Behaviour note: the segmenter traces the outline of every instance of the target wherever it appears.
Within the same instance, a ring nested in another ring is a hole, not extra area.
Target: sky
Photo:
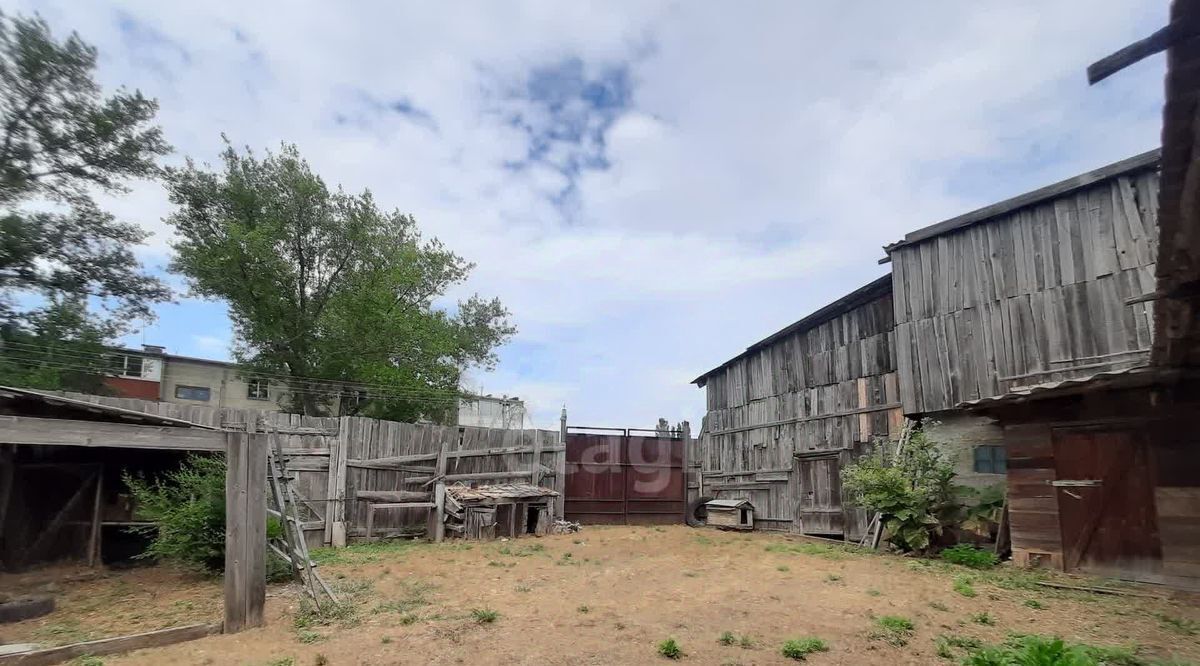
[[[293,142],[326,182],[354,191],[370,189],[381,206],[413,214],[425,236],[435,236],[478,267],[444,302],[476,293],[504,301],[519,329],[492,372],[471,371],[470,387],[527,399],[537,425],[554,428],[563,404],[576,425],[647,428],[660,417],[700,424],[704,392],[688,382],[781,327],[887,272],[881,247],[912,230],[1155,147],[1159,143],[1164,59],[1156,55],[1091,88],[1085,82],[1086,65],[1166,24],[1166,0],[1058,0],[906,3],[521,1],[491,2],[145,2],[0,0],[4,12],[40,13],[62,36],[73,29],[100,50],[97,78],[107,88],[136,88],[160,101],[158,120],[175,151],[164,163],[217,162],[223,132],[233,144],[261,151]],[[165,345],[171,353],[228,359],[231,329],[222,303],[189,298],[181,280],[177,302],[158,307],[158,320],[125,341]],[[139,255],[149,271],[162,273],[170,257],[169,203],[160,184],[135,182],[130,194],[103,200],[106,208],[154,233]]]

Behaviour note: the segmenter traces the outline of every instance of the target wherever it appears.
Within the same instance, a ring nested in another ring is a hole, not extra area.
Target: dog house
[[[706,503],[707,511],[707,524],[718,528],[734,530],[752,530],[754,526],[754,506],[748,499],[715,499]]]

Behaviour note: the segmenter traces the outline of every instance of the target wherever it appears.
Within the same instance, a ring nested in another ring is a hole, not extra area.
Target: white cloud
[[[533,396],[539,423],[553,423],[564,400],[577,422],[649,427],[657,417],[699,419],[702,393],[683,383],[759,338],[880,274],[880,248],[906,231],[1145,149],[1157,142],[1162,58],[1149,60],[1092,89],[1083,83],[1086,64],[1158,27],[1165,19],[1165,2],[1058,0],[1052,2],[887,4],[554,2],[432,4],[368,2],[347,10],[336,4],[69,2],[54,0],[35,5],[59,30],[76,29],[101,49],[103,81],[140,88],[162,101],[161,123],[180,154],[212,161],[222,132],[259,150],[292,140],[329,182],[373,190],[381,204],[413,213],[424,228],[479,265],[464,291],[501,296],[523,330],[494,374],[481,378],[490,392]],[[627,102],[592,110],[576,95],[557,108],[529,96],[534,73],[576,60],[590,82],[617,68],[627,74]],[[169,208],[161,188],[147,183],[110,207],[155,232],[150,259],[164,265],[169,237],[160,219]],[[579,144],[546,134],[575,120],[589,133]],[[607,167],[564,172],[563,166],[600,153]],[[399,99],[428,115],[428,119],[379,108]],[[524,165],[536,141],[549,137],[541,158]],[[122,14],[139,28],[122,30]],[[562,208],[552,200],[570,189]]]

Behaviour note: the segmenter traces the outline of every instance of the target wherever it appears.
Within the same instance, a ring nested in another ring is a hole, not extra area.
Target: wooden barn
[[[884,276],[752,345],[739,355],[693,380],[707,391],[707,413],[692,462],[695,481],[689,489],[689,498],[747,499],[755,506],[755,528],[855,539],[862,537],[868,518],[862,510],[846,506],[841,493],[840,468],[862,453],[876,437],[898,438],[903,425],[894,351],[891,277]]]
[[[1006,462],[1012,547],[1016,562],[1193,587],[1200,576],[1200,462],[1195,443],[1196,388],[1179,382],[1184,371],[1156,362],[1163,341],[1160,258],[1170,254],[1161,246],[1160,151],[1151,151],[912,233],[887,248],[893,266],[899,382],[905,414],[916,416],[971,413],[995,420],[1001,430]]]

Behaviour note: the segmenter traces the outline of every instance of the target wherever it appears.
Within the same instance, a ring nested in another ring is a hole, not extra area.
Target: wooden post
[[[681,433],[683,444],[682,458],[683,472],[683,498],[684,524],[688,525],[687,516],[689,501],[689,475],[693,473],[690,464],[690,450],[691,444],[690,423],[685,420],[682,422]]]
[[[445,483],[444,479],[447,469],[447,458],[449,442],[444,439],[440,445],[438,456],[435,463],[434,478],[438,480],[434,484],[433,500],[435,505],[431,512],[431,523],[429,533],[429,538],[436,542],[443,542],[445,532]]]
[[[561,409],[559,443],[561,450],[556,458],[556,476],[555,485],[559,493],[555,503],[558,519],[565,519],[565,499],[567,483],[566,474],[567,442],[568,437],[567,412],[565,405]]]
[[[5,530],[6,519],[10,502],[15,475],[15,446],[0,445],[0,541],[2,541]]]
[[[101,465],[96,476],[96,484],[88,552],[88,567],[95,567],[99,563],[101,553],[103,484],[104,466]]]
[[[224,633],[232,633],[262,625],[265,600],[266,528],[265,482],[267,473],[267,435],[230,432],[226,434],[226,456],[227,464],[226,489],[225,613]]]
[[[349,450],[352,439],[351,432],[354,417],[340,417],[338,435],[331,441],[327,488],[327,497],[325,517],[325,544],[340,547],[346,546],[346,503],[345,498],[347,482],[347,461],[349,457]]]

